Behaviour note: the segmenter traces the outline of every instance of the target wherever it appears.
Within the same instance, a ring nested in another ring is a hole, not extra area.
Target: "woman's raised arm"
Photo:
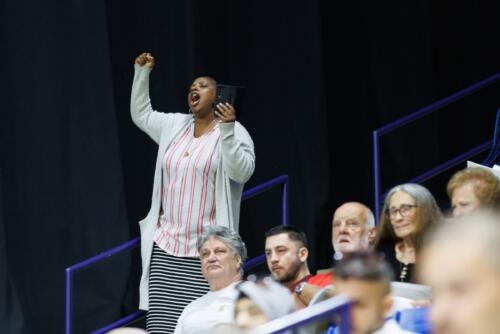
[[[162,128],[167,116],[165,113],[154,111],[151,105],[149,93],[149,76],[155,64],[155,58],[149,53],[141,53],[135,60],[134,66],[135,70],[134,79],[132,87],[130,107],[131,115],[133,121],[140,129],[146,133],[158,144],[160,140]]]

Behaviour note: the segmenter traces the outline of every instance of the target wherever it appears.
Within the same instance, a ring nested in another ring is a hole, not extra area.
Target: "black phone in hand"
[[[241,92],[243,87],[239,86],[228,85],[222,84],[216,84],[216,97],[214,105],[214,110],[216,110],[219,103],[224,103],[222,104],[228,103],[234,107],[239,114],[239,106],[241,98]]]

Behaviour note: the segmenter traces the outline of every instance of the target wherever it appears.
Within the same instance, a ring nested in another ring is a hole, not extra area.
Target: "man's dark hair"
[[[343,280],[354,279],[386,283],[388,288],[394,276],[392,269],[382,257],[374,253],[364,252],[353,252],[344,255],[343,259],[336,264],[335,269],[335,277]]]
[[[272,236],[278,235],[281,234],[287,234],[289,239],[293,241],[296,241],[300,243],[300,247],[304,247],[308,248],[308,243],[306,235],[304,232],[296,228],[286,225],[279,225],[272,228],[265,233],[265,237],[266,239]]]

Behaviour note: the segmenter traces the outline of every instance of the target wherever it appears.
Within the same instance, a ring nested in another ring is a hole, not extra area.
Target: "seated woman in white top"
[[[243,264],[247,255],[246,247],[240,236],[235,232],[226,227],[214,225],[205,229],[198,240],[198,250],[200,255],[201,267],[203,275],[209,283],[210,291],[192,302],[184,309],[179,319],[174,334],[189,334],[202,333],[216,326],[234,323],[233,312],[235,300],[238,293],[235,287],[242,280],[243,270]]]

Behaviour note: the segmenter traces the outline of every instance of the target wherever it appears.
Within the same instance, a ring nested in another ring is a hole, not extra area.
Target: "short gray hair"
[[[229,247],[234,253],[240,257],[243,263],[247,258],[247,249],[245,244],[238,233],[226,227],[216,225],[212,225],[205,228],[200,236],[199,236],[197,245],[199,254],[203,253],[202,252],[202,248],[205,242],[211,238],[215,238],[221,241]]]
[[[365,209],[365,225],[370,229],[375,227],[375,220],[374,215],[371,209],[365,205],[363,205]]]
[[[338,209],[347,205],[354,205],[362,209],[362,211],[364,214],[364,220],[365,226],[368,228],[367,231],[368,234],[369,229],[376,227],[375,224],[375,220],[374,215],[371,209],[366,205],[360,202],[354,201],[349,201],[343,203],[335,210],[334,217],[337,212]]]

